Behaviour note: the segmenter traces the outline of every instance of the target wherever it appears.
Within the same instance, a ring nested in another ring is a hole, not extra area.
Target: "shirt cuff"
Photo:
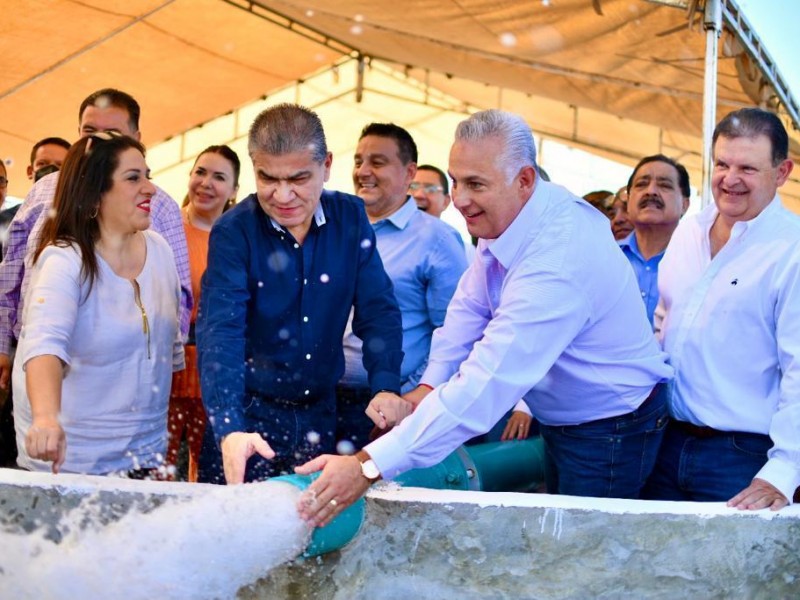
[[[399,395],[401,387],[399,374],[386,371],[382,371],[372,375],[370,378],[370,387],[372,395],[376,395],[380,391],[389,391]]]
[[[398,444],[392,431],[367,445],[364,449],[370,456],[378,468],[384,480],[390,480],[406,470],[401,466],[403,455],[402,449],[398,448]]]
[[[420,380],[421,381],[435,388],[441,384],[449,380],[452,374],[451,371],[450,366],[446,364],[434,363],[429,362],[428,366]]]
[[[209,423],[211,424],[217,446],[219,449],[221,446],[221,440],[230,433],[237,432],[246,432],[244,417],[241,411],[231,410],[222,410],[209,417]]]
[[[795,491],[800,485],[800,474],[796,466],[776,458],[773,458],[768,460],[755,477],[768,482],[776,488],[787,498],[791,506]]]
[[[532,413],[527,403],[523,400],[521,400],[514,406],[513,411],[516,412],[522,412],[532,417]]]

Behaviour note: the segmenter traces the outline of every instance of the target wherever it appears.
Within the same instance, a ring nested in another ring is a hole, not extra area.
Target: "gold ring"
[[[336,499],[331,499],[329,503],[331,506],[335,508],[338,504],[338,503]]]

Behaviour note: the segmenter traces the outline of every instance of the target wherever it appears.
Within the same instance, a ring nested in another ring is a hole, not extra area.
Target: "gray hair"
[[[309,109],[295,104],[283,103],[264,110],[255,119],[249,130],[248,143],[248,151],[251,157],[257,151],[278,156],[310,149],[314,161],[321,163],[328,154],[324,131],[318,115]]]
[[[504,147],[502,155],[496,158],[505,166],[509,179],[513,178],[523,167],[530,166],[536,169],[536,149],[531,129],[522,117],[512,113],[494,109],[473,113],[469,118],[461,122],[457,127],[455,135],[456,141],[476,141],[491,137],[499,137]]]

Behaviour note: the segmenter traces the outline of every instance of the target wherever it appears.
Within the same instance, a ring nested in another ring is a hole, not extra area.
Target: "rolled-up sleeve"
[[[71,364],[70,345],[74,330],[81,296],[80,271],[80,259],[73,249],[50,246],[43,251],[37,262],[26,308],[24,326],[21,334],[26,340],[22,356],[18,356],[25,368],[26,363],[33,358],[44,355],[55,355],[67,366]]]

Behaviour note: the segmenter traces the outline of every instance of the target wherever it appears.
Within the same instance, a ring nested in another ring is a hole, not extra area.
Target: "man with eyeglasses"
[[[378,251],[393,285],[402,316],[404,357],[401,372],[402,393],[415,388],[426,365],[433,331],[443,323],[448,304],[467,265],[462,241],[455,229],[438,219],[419,210],[413,198],[409,197],[410,184],[417,173],[417,147],[411,135],[404,129],[392,123],[370,123],[362,130],[354,158],[353,180],[356,194],[362,199],[376,236]],[[361,366],[362,343],[348,326],[344,339],[345,373],[337,389],[338,403],[340,407],[340,436],[361,446],[365,444],[372,425],[363,413],[371,399],[365,371]]]
[[[445,173],[433,165],[424,164],[418,166],[413,180],[409,186],[409,192],[414,199],[419,209],[439,219],[450,203],[449,184]]]
[[[24,298],[29,282],[25,262],[27,255],[38,247],[41,231],[52,205],[59,176],[58,172],[46,176],[36,182],[9,226],[6,247],[0,269],[0,388],[6,389],[10,380],[13,351],[21,330]],[[91,93],[82,103],[79,110],[79,136],[84,137],[100,131],[114,131],[140,140],[139,122],[140,108],[138,102],[127,93],[115,89],[107,88]],[[182,298],[180,327],[184,338],[188,333],[192,302],[187,246],[180,210],[176,202],[158,187],[151,203],[152,229],[163,236],[172,249],[181,283]]]

